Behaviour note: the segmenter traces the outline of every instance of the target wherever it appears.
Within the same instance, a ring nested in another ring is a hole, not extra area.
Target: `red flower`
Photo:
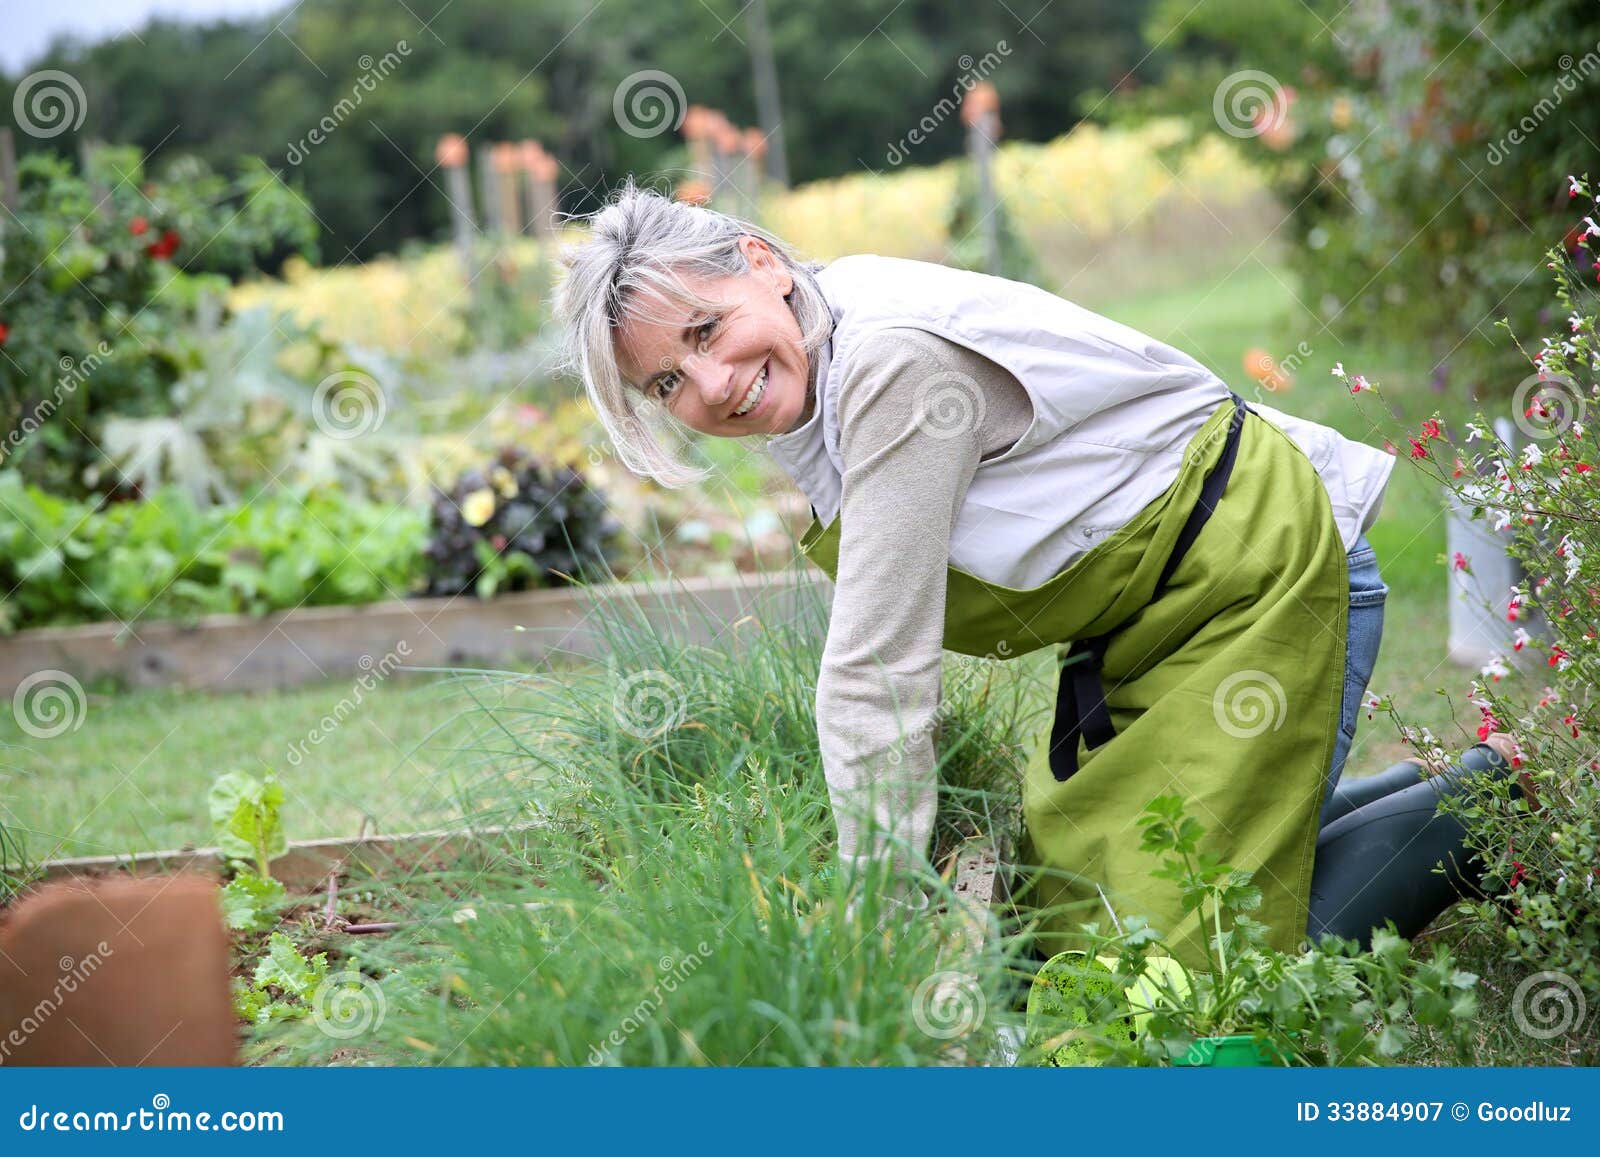
[[[1514,597],[1509,601],[1507,617],[1508,621],[1516,621],[1518,617],[1518,610],[1521,604],[1519,598]]]
[[[1592,470],[1592,465],[1580,462],[1574,465],[1574,469],[1580,474],[1588,472]]]
[[[502,534],[496,534],[491,537],[491,544],[497,552],[504,552],[508,542],[507,537]]]
[[[1422,432],[1425,438],[1438,438],[1442,437],[1440,424],[1438,420],[1432,419],[1427,419],[1422,424]]]
[[[1562,721],[1571,729],[1571,735],[1574,739],[1579,738],[1579,728],[1576,722],[1576,713],[1563,717]]]
[[[1427,457],[1428,452],[1425,443],[1415,438],[1410,438],[1411,452],[1411,456],[1418,459]]]
[[[148,220],[142,216],[135,216],[129,223],[129,232],[134,236],[141,236],[147,232],[149,227]]]
[[[1463,571],[1468,570],[1469,565],[1469,561],[1465,555],[1458,551],[1454,553],[1453,560],[1453,565],[1456,570]]]
[[[0,323],[0,346],[4,345],[9,335],[10,330],[8,326],[3,323]]]
[[[1553,644],[1551,648],[1551,652],[1548,659],[1548,665],[1557,666],[1564,659],[1569,658],[1569,653],[1564,650],[1559,644]]]
[[[160,260],[169,259],[176,251],[181,243],[181,236],[174,230],[168,229],[163,231],[159,240],[147,247],[147,252],[153,259]]]

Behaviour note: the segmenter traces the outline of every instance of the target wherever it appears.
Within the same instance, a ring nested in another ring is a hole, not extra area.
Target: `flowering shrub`
[[[1527,236],[1547,236],[1564,211],[1555,183],[1593,155],[1592,126],[1600,117],[1600,27],[1585,0],[1540,0],[1487,4],[1408,0],[1363,5],[1331,0],[1265,6],[1250,0],[1155,0],[1144,26],[1149,47],[1172,60],[1159,83],[1093,106],[1118,116],[1173,111],[1236,139],[1292,213],[1283,233],[1297,242],[1289,255],[1304,300],[1346,340],[1392,342],[1440,365],[1434,384],[1480,398],[1517,381],[1520,365],[1510,345],[1476,339],[1480,320],[1493,314],[1530,328],[1546,301],[1536,278],[1529,278]]]
[[[1600,295],[1585,278],[1600,247],[1600,208],[1586,179],[1569,178],[1565,190],[1575,208],[1574,232],[1590,252],[1575,260],[1566,245],[1549,252],[1562,319],[1561,330],[1529,355],[1534,369],[1514,391],[1512,416],[1528,442],[1517,452],[1499,440],[1481,412],[1456,441],[1438,416],[1424,421],[1410,441],[1410,457],[1498,531],[1510,531],[1510,549],[1530,579],[1502,592],[1507,644],[1471,684],[1471,701],[1480,713],[1479,738],[1504,730],[1518,741],[1514,761],[1538,799],[1531,809],[1504,781],[1478,786],[1457,808],[1498,900],[1477,906],[1479,917],[1502,927],[1511,953],[1529,966],[1565,972],[1585,990],[1600,988],[1600,708],[1600,544],[1594,540],[1600,507],[1600,441],[1587,419],[1600,398],[1600,340],[1596,340]],[[1431,734],[1406,732],[1430,759],[1442,761],[1446,754]],[[1446,565],[1469,572],[1473,560],[1457,553]],[[1549,624],[1546,638],[1527,630],[1539,615]],[[1531,673],[1526,682],[1507,679],[1515,667]],[[1371,706],[1393,709],[1377,698]]]
[[[426,552],[430,595],[454,595],[471,588],[483,599],[502,589],[514,590],[583,578],[587,572],[609,569],[612,540],[621,526],[610,516],[604,497],[569,466],[550,471],[538,460],[513,447],[502,450],[487,467],[465,471],[450,491],[435,490],[431,535]]]
[[[258,161],[247,162],[239,178],[222,178],[192,159],[176,159],[160,181],[147,180],[137,149],[104,148],[94,152],[81,176],[53,154],[30,154],[19,166],[20,199],[0,238],[0,348],[0,462],[23,469],[26,477],[57,492],[82,493],[84,469],[101,461],[96,445],[106,416],[166,416],[175,410],[168,390],[180,374],[185,323],[205,295],[225,292],[228,279],[287,249],[310,251],[316,227],[307,206]]]

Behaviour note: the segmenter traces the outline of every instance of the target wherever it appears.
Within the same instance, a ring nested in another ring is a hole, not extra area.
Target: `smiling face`
[[[719,304],[718,316],[712,317],[654,299],[647,303],[651,318],[628,318],[617,340],[618,360],[624,376],[647,397],[664,405],[677,419],[698,432],[725,437],[785,433],[805,420],[810,365],[797,319],[785,299],[792,288],[792,277],[762,240],[747,234],[738,242],[752,268],[737,276],[706,279],[684,276],[687,288]],[[753,399],[755,404],[742,414],[737,412]]]

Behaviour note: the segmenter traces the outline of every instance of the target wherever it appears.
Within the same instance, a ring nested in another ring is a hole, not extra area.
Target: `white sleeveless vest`
[[[766,449],[808,498],[824,525],[836,518],[842,504],[842,470],[837,401],[861,338],[885,327],[919,327],[967,347],[1007,369],[1027,391],[1034,419],[1014,447],[978,464],[950,538],[950,564],[991,583],[1022,590],[1041,585],[1133,518],[1175,481],[1188,442],[1229,395],[1229,386],[1186,354],[1032,285],[931,263],[855,254],[831,263],[817,275],[836,322],[831,338],[819,355],[814,413],[802,426],[768,439]],[[1325,484],[1346,550],[1374,519],[1395,460],[1392,455],[1343,437],[1336,431],[1250,400],[1250,406],[1284,430],[1308,456]]]

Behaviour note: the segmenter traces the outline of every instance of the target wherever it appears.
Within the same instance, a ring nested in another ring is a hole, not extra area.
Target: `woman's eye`
[[[710,335],[715,329],[717,325],[717,318],[711,318],[700,327],[700,339],[702,343],[709,341]]]

